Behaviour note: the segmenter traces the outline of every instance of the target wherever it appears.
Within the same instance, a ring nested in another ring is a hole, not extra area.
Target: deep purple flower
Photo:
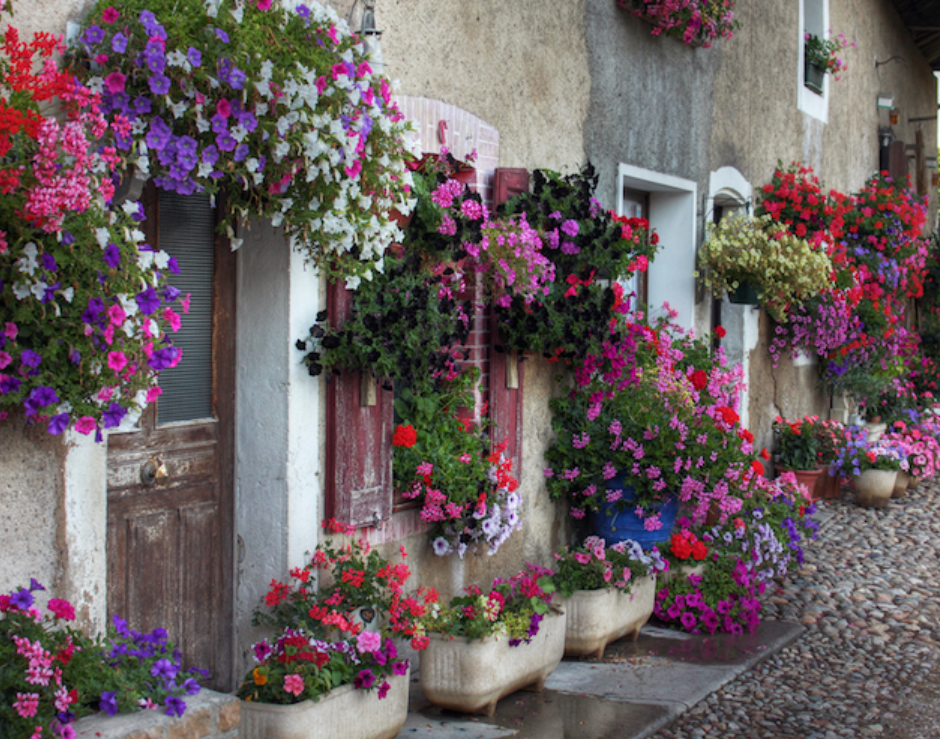
[[[218,150],[214,145],[210,145],[203,150],[202,155],[202,161],[209,166],[214,166],[220,157]]]
[[[149,80],[149,88],[154,94],[161,95],[165,94],[169,91],[171,83],[169,78],[165,75],[161,73],[154,73]]]
[[[18,392],[22,383],[19,379],[14,377],[0,374],[0,394],[14,393]]]
[[[234,161],[239,162],[243,161],[248,155],[250,151],[249,146],[243,143],[238,145],[236,149],[233,157]]]
[[[198,683],[193,676],[185,679],[181,686],[187,695],[196,695],[201,691],[201,687]]]
[[[95,315],[99,314],[104,311],[105,307],[104,301],[99,297],[94,297],[89,299],[87,307],[90,312]]]
[[[163,658],[158,660],[151,669],[151,675],[155,677],[160,677],[167,680],[171,680],[175,678],[179,668],[167,659]]]
[[[171,716],[182,717],[186,708],[186,704],[181,698],[171,695],[166,697],[164,704],[166,707],[165,715]]]
[[[202,58],[200,50],[190,46],[187,51],[187,59],[192,67],[200,67],[202,62]]]
[[[307,6],[303,4],[299,4],[295,9],[297,13],[300,17],[307,18],[310,16],[311,11]]]
[[[42,360],[41,356],[28,348],[21,353],[21,360],[22,364],[33,368],[38,367]]]
[[[160,306],[160,300],[153,285],[148,287],[136,295],[135,299],[142,313],[148,316],[156,312]]]
[[[148,10],[141,11],[140,20],[150,37],[156,36],[165,40],[166,40],[167,36],[166,32],[163,26],[157,22],[153,13]]]
[[[163,47],[159,44],[151,41],[146,44],[144,54],[149,70],[155,73],[163,73],[166,65],[166,59]]]
[[[117,268],[120,263],[120,249],[112,242],[105,248],[103,257],[106,264],[113,269]]]
[[[59,402],[59,398],[53,388],[46,386],[40,386],[32,390],[24,404],[24,406],[29,414],[36,414],[40,410],[48,406]]]
[[[40,257],[40,261],[44,269],[51,272],[55,272],[57,268],[56,261],[53,255],[47,253],[43,253]]]
[[[99,706],[99,710],[103,711],[109,716],[114,717],[118,712],[118,707],[115,692],[103,692],[101,695],[101,700]]]
[[[31,592],[40,591],[44,591],[47,589],[34,578],[31,578],[30,582],[29,591]]]
[[[167,303],[171,303],[177,300],[181,294],[181,291],[175,287],[171,285],[167,284],[164,293],[164,298]]]
[[[175,257],[170,257],[168,263],[167,268],[171,273],[175,274],[179,274],[179,270],[178,263]]]
[[[10,600],[11,605],[21,610],[27,610],[33,605],[34,599],[31,593],[27,590],[22,589],[11,595]]]
[[[65,431],[69,423],[69,413],[63,413],[55,416],[49,421],[47,428],[48,432],[53,435],[58,435]]]
[[[124,417],[128,412],[116,402],[112,402],[107,410],[103,412],[102,417],[104,424],[104,428],[115,428],[119,426]]]
[[[158,371],[165,369],[171,365],[176,358],[178,351],[175,347],[166,347],[154,351],[148,361],[148,365],[153,369]]]
[[[139,96],[134,100],[133,107],[136,112],[141,115],[146,115],[150,113],[152,108],[152,102],[150,98],[145,96]]]
[[[230,41],[228,34],[223,30],[219,28],[215,28],[215,33],[216,37],[224,43],[229,43]]]
[[[223,151],[232,151],[237,147],[237,142],[228,132],[224,132],[217,135],[215,141],[219,149]]]

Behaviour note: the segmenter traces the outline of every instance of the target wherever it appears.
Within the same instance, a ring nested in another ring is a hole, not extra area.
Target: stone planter
[[[407,718],[410,670],[407,675],[388,677],[391,688],[384,699],[379,700],[376,691],[356,690],[352,684],[343,685],[322,696],[318,702],[306,701],[291,705],[280,705],[242,701],[239,739],[354,739],[392,739],[399,733]]]
[[[883,422],[869,421],[864,424],[867,433],[866,437],[867,443],[873,443],[879,440],[887,429],[887,424]]]
[[[562,598],[559,604],[567,615],[564,651],[566,656],[591,656],[602,660],[607,644],[626,636],[635,640],[653,612],[656,589],[656,575],[644,577],[633,585],[632,592],[626,593],[618,589],[584,590],[575,591],[570,598]]]
[[[565,652],[566,614],[547,614],[540,624],[539,632],[529,643],[510,648],[508,637],[469,641],[465,638],[451,638],[438,634],[429,634],[431,644],[420,655],[420,683],[426,698],[434,705],[464,713],[479,713],[492,716],[500,699],[523,688],[541,690],[547,677],[556,669]]]
[[[909,487],[912,487],[912,477],[907,471],[900,470],[897,475],[892,495],[890,496],[893,498],[903,498]]]
[[[691,559],[682,564],[672,568],[668,571],[659,575],[659,581],[660,585],[664,585],[674,579],[683,579],[687,578],[691,575],[701,576],[704,572],[706,566],[704,562],[696,563],[695,559]]]
[[[897,472],[893,470],[882,470],[873,469],[862,472],[860,476],[853,476],[852,480],[856,495],[856,501],[859,506],[870,508],[881,508],[885,507],[893,494]]]

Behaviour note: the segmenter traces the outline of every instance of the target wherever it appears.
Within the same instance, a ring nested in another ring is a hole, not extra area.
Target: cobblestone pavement
[[[764,616],[803,623],[807,631],[797,641],[713,694],[653,736],[657,739],[723,738],[838,739],[845,737],[881,737],[893,739],[940,739],[940,484],[921,485],[879,511],[856,507],[852,493],[844,490],[842,500],[823,503],[823,524],[817,540],[808,548],[803,569],[763,595]]]

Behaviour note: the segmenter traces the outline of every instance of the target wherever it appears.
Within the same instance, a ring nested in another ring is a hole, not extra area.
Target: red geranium
[[[415,445],[417,438],[416,430],[410,425],[400,425],[396,427],[393,436],[393,445],[400,447],[409,448]]]

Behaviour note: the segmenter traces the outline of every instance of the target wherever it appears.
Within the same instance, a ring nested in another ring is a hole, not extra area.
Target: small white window
[[[800,110],[824,123],[828,122],[829,74],[824,73],[820,74],[806,63],[805,52],[806,35],[810,34],[823,39],[828,38],[829,9],[828,0],[801,0],[800,5],[798,78],[798,104]]]

